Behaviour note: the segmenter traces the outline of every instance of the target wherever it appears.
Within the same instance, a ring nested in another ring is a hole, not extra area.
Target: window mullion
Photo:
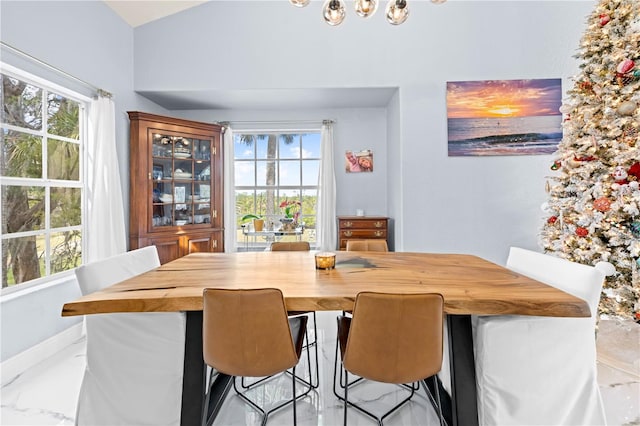
[[[275,219],[276,224],[283,211],[278,206],[285,196],[289,199],[307,203],[313,203],[313,197],[317,196],[317,184],[305,185],[303,179],[308,166],[313,170],[318,169],[314,163],[319,160],[319,131],[290,131],[266,130],[261,131],[238,132],[234,138],[236,144],[243,143],[253,137],[253,149],[251,153],[243,153],[233,160],[237,167],[244,167],[248,161],[252,163],[253,172],[252,176],[241,176],[242,186],[236,182],[235,190],[242,198],[242,203],[237,205],[239,215],[244,215],[249,213],[260,214],[258,194],[263,194],[268,191],[274,191],[275,210],[273,215],[268,215],[268,219]],[[261,248],[271,240],[257,241],[260,237],[245,233],[244,236],[246,249],[252,249]],[[275,169],[275,180],[274,185],[266,185],[265,176],[267,162],[273,162]],[[274,158],[269,157],[268,152],[269,146],[264,144],[264,138],[276,138],[276,150]],[[305,217],[314,228],[314,210],[305,210]],[[313,228],[309,228],[308,232],[301,238],[308,239],[313,243],[315,239],[315,233]],[[295,134],[291,144],[285,144],[282,137]],[[253,211],[248,211],[245,203],[253,200]],[[271,239],[291,238],[285,235],[275,235]],[[297,177],[293,175],[285,176],[286,172],[299,173]],[[310,137],[308,146],[306,145],[307,135]],[[244,225],[243,233],[247,230],[248,225]],[[286,184],[296,179],[296,183]],[[264,148],[268,150],[265,158]],[[259,148],[258,139],[262,142]],[[249,248],[248,241],[253,245]],[[303,146],[308,150],[303,152]]]
[[[37,130],[18,126],[14,123],[0,123],[4,132],[10,131],[18,133],[19,138],[25,137],[24,143],[29,143],[29,138],[36,137],[41,144],[39,153],[34,153],[24,161],[35,161],[35,155],[41,156],[39,167],[41,172],[30,178],[33,173],[20,171],[18,176],[0,176],[0,184],[23,192],[28,201],[26,207],[11,205],[13,212],[4,212],[0,218],[5,219],[7,214],[23,214],[25,209],[32,209],[38,202],[38,211],[33,211],[33,218],[24,220],[40,220],[37,226],[31,225],[23,227],[30,230],[0,235],[2,242],[23,239],[36,239],[37,247],[29,266],[40,269],[42,277],[23,282],[16,282],[14,277],[7,277],[7,281],[2,283],[2,293],[50,282],[51,274],[69,274],[53,264],[56,260],[52,251],[69,233],[80,233],[80,237],[74,236],[77,242],[79,237],[84,243],[82,236],[84,229],[85,163],[82,157],[86,152],[87,125],[86,120],[88,98],[52,84],[16,68],[8,69],[3,62],[0,66],[3,78],[15,79],[28,85],[19,96],[23,96],[27,100],[40,102],[41,127]],[[81,261],[76,248],[63,249],[58,255],[73,261],[75,265],[79,265]],[[65,173],[72,171],[69,167],[78,168],[80,174],[77,180],[51,179],[52,175],[67,178],[66,174],[57,175],[58,167]],[[73,150],[81,153],[77,159],[67,156],[65,151],[58,152],[58,144],[77,145]],[[4,98],[4,109],[10,104],[21,102],[21,99],[11,100]],[[57,206],[59,201],[59,208],[55,208],[55,215],[61,214],[62,221],[52,218],[52,208]],[[67,114],[77,114],[77,122],[63,121],[72,116]],[[58,100],[65,102],[72,110],[63,109],[58,104]],[[25,108],[19,112],[33,116],[34,111]],[[38,98],[29,97],[36,89],[39,93]],[[78,202],[83,203],[79,212],[76,207]],[[6,145],[3,149],[16,149],[11,145]],[[54,145],[50,153],[49,140]],[[56,222],[57,227],[52,229],[52,222]],[[78,137],[69,131],[78,131]],[[49,121],[56,125],[50,129]],[[50,98],[55,104],[49,105]],[[24,102],[27,106],[35,104]],[[75,127],[67,127],[68,123]],[[15,255],[12,261],[17,261]]]
[[[42,130],[43,134],[42,151],[42,170],[45,189],[45,205],[44,210],[45,224],[44,228],[45,242],[44,254],[45,262],[45,276],[51,275],[50,254],[51,245],[50,241],[51,237],[50,228],[50,210],[51,204],[50,195],[51,189],[49,177],[48,164],[48,107],[47,103],[48,95],[48,90],[44,89],[42,92],[43,99],[42,104]]]
[[[41,110],[42,117],[42,127],[41,131],[42,141],[42,179],[47,181],[48,177],[48,156],[47,158],[48,150],[48,134],[47,129],[48,125],[47,106],[46,102],[48,97],[48,91],[43,89],[42,92],[42,112]]]
[[[299,185],[298,189],[300,206],[300,215],[302,218],[302,208],[303,196],[302,192],[303,174],[303,166],[304,162],[303,155],[302,138],[302,134],[299,134],[298,146],[299,146],[298,152],[299,156]]]

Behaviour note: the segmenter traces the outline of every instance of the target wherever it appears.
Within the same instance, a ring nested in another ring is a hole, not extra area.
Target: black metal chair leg
[[[311,363],[311,357],[308,349],[306,350],[307,356],[308,369],[309,377],[309,382],[301,377],[296,377],[297,380],[303,384],[311,389],[315,389],[319,386],[318,367],[317,350],[316,346],[316,386],[313,385],[313,381]],[[305,329],[305,339],[308,343],[309,340],[307,331]],[[286,373],[290,375],[294,373],[287,370]],[[258,382],[252,384],[248,386],[250,387],[256,384],[260,382]],[[272,376],[266,377],[268,378]]]
[[[315,389],[319,388],[319,359],[317,337],[317,330],[316,313],[312,311],[313,319],[314,337],[314,341],[311,343],[307,332],[305,330],[305,339],[306,343],[303,348],[307,354],[307,358],[309,367],[309,379],[308,381],[298,376],[298,380],[305,385]],[[314,346],[315,360],[315,384],[314,381],[311,364],[310,346]],[[265,380],[271,377],[267,377],[246,386],[242,382],[242,386],[246,389],[248,389],[264,380]],[[288,370],[287,373],[292,374]]]
[[[313,343],[315,352],[316,380],[314,385],[312,380],[310,376],[311,385],[314,389],[319,387],[319,366],[318,343],[318,337],[317,326],[316,311],[313,312],[314,341]]]
[[[348,397],[348,373],[345,369],[345,373],[346,381],[347,385],[344,388],[344,426],[347,426],[347,417]]]
[[[311,388],[317,388],[319,379],[318,376],[318,368],[317,357],[316,360],[316,386],[313,385],[313,378],[311,364],[311,358],[310,353],[308,345],[307,348],[307,358],[309,378],[309,382],[307,382],[303,379],[299,378],[298,379],[309,386]],[[305,338],[309,346],[309,338],[307,330],[305,330]],[[317,356],[317,345],[315,349],[316,351],[316,358]],[[317,337],[315,339],[317,342]],[[294,373],[295,375],[295,368]],[[314,322],[315,324],[315,319]]]
[[[435,375],[432,377],[436,395],[435,396],[437,408],[437,412],[439,417],[440,425],[442,426],[446,426],[446,422],[445,422],[442,410],[442,406],[441,402],[440,393],[437,377],[437,375]]]
[[[211,391],[211,385],[213,381],[212,378],[213,374],[213,370],[212,368],[210,375],[208,386],[205,384],[205,398],[203,406],[202,419],[202,423],[201,421],[202,426],[208,426],[208,415],[209,409],[208,409],[210,401]],[[205,364],[204,373],[203,372],[204,378],[203,382],[206,384],[207,382],[207,368]]]
[[[266,381],[269,380],[275,376],[267,376],[262,378],[248,384],[246,383],[246,379],[245,377],[241,377],[240,382],[240,387],[246,390],[248,390],[256,386],[261,384]]]
[[[296,376],[295,372],[296,368],[294,365],[293,370],[292,379],[292,383],[293,409],[293,413],[294,423],[293,421],[294,426],[298,425],[297,424],[297,414],[296,393],[296,388],[295,384],[296,380]]]
[[[339,395],[334,386],[334,393],[345,405],[344,422],[346,426],[347,410],[348,405],[359,411],[365,415],[375,420],[379,426],[382,426],[384,419],[395,412],[405,404],[411,400],[419,386],[414,384],[409,385],[403,384],[398,385],[398,386],[409,391],[410,392],[408,396],[390,410],[380,417],[356,404],[348,401],[348,390],[351,385],[346,385],[343,387],[344,391],[344,395]],[[344,369],[345,382],[348,382],[348,371],[341,366],[341,374]],[[334,378],[337,376],[337,372],[334,372]],[[434,404],[434,400],[432,398],[432,404]],[[357,383],[355,381],[351,383]],[[426,388],[428,393],[428,389]]]
[[[308,333],[305,332],[305,337],[306,343],[302,348],[306,350],[309,366],[309,381],[299,378],[299,380],[312,388],[317,389],[319,386],[319,365],[318,344],[318,340],[316,312],[315,311],[311,312],[313,317],[313,321],[314,339],[312,343],[309,338]],[[311,367],[310,350],[310,346],[314,346],[315,362],[315,384],[314,380]]]
[[[290,373],[288,370],[287,372],[292,378],[293,395],[291,400],[285,401],[274,407],[272,407],[267,411],[266,411],[238,389],[237,378],[234,378],[233,385],[236,394],[243,400],[262,415],[262,421],[261,425],[265,426],[270,414],[284,407],[290,403],[293,403],[294,416],[296,416],[297,407],[296,402],[298,399],[302,399],[309,394],[312,389],[307,382],[302,380],[295,375],[295,366]],[[305,386],[305,388],[301,395],[296,395],[295,381],[302,381]],[[275,377],[274,375],[269,377]]]
[[[334,361],[334,368],[333,387],[333,391],[337,398],[343,398],[339,394],[336,385],[337,381],[341,389],[345,389],[347,384],[351,386],[364,380],[361,376],[350,383],[346,380],[344,385],[343,382],[343,369],[340,365],[339,379],[338,376],[338,366],[339,362],[338,359],[339,343],[336,338],[336,349]]]

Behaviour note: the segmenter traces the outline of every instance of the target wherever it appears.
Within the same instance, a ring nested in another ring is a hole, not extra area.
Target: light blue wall
[[[334,149],[336,170],[337,202],[337,215],[356,215],[356,209],[363,209],[367,215],[387,215],[387,172],[388,168],[387,149],[386,110],[382,108],[336,109],[283,110],[259,111],[189,110],[174,111],[172,115],[206,122],[217,121],[241,122],[254,121],[293,121],[294,123],[273,124],[269,127],[284,130],[282,126],[308,126],[307,121],[315,121],[318,130],[323,119],[334,119]],[[371,149],[374,154],[374,171],[370,173],[344,173],[344,155],[346,150],[362,150]],[[269,130],[265,125],[259,125],[260,130]],[[243,129],[241,124],[233,130]],[[296,125],[295,121],[304,122]],[[354,188],[350,192],[347,188]]]
[[[0,4],[0,40],[78,78],[113,93],[116,109],[116,134],[123,190],[128,209],[128,145],[129,135],[126,110],[141,110],[150,112],[167,113],[164,109],[134,93],[133,88],[133,30],[102,2],[11,1],[3,0]],[[0,362],[7,359],[79,322],[81,318],[61,318],[60,313],[63,304],[80,296],[76,281],[72,276],[51,286],[4,297],[0,302],[1,342]],[[91,90],[49,70],[35,63],[3,51],[1,60],[89,95],[93,94]]]
[[[389,222],[390,244],[390,250],[399,250],[403,245],[403,222],[402,199],[403,191],[398,189],[403,188],[403,176],[398,167],[401,163],[404,148],[403,143],[403,134],[400,122],[401,113],[400,108],[400,92],[397,91],[387,105],[387,155],[389,167],[387,173],[387,183],[388,215],[392,218]]]
[[[565,92],[569,87],[568,78],[577,73],[578,65],[573,57],[595,1],[457,1],[438,5],[425,1],[410,2],[411,16],[402,26],[392,27],[379,15],[367,20],[357,19],[350,9],[344,24],[333,28],[321,22],[319,1],[301,9],[282,2],[210,2],[163,21],[143,26],[135,30],[135,88],[143,90],[227,90],[238,89],[399,87],[398,100],[388,106],[392,122],[379,129],[387,128],[386,184],[385,210],[394,217],[396,249],[408,251],[458,252],[475,254],[503,264],[511,244],[536,249],[546,177],[550,172],[551,156],[449,158],[447,154],[446,82],[459,80],[565,78]],[[337,199],[343,201],[362,192],[369,196],[367,176],[343,180]],[[158,67],[169,58],[172,66]],[[353,141],[340,140],[337,144],[348,145]]]
[[[3,0],[0,4],[0,37],[2,41],[30,55],[80,79],[113,94],[116,107],[116,134],[120,172],[123,177],[123,189],[128,195],[128,154],[129,124],[126,111],[138,109],[154,113],[167,113],[166,110],[133,92],[133,68],[134,64],[133,29],[101,1],[21,1]],[[41,67],[34,65],[32,72],[37,73]],[[125,208],[128,209],[128,197],[125,197]]]
[[[448,158],[447,145],[445,85],[447,81],[562,77],[566,88],[578,65],[573,57],[587,16],[596,1],[451,1],[439,6],[426,1],[411,1],[412,14],[406,23],[394,28],[383,21],[381,13],[369,20],[359,20],[350,9],[346,21],[336,29],[321,22],[319,1],[299,10],[284,1],[215,1],[132,30],[102,2],[18,1],[0,1],[0,39],[77,77],[112,92],[115,96],[118,152],[123,188],[128,195],[128,109],[204,120],[336,119],[336,162],[341,165],[341,150],[361,147],[375,149],[376,171],[371,175],[339,175],[338,213],[349,214],[362,207],[370,214],[388,214],[394,218],[396,249],[410,251],[467,252],[503,263],[510,245],[535,248],[541,219],[540,204],[545,200],[544,185],[551,157]],[[167,111],[137,95],[132,91],[209,90],[309,88],[399,87],[386,108],[296,111]],[[2,306],[2,360],[69,325],[54,314],[76,289],[70,282],[54,295],[44,290]],[[12,326],[24,340],[5,339],[5,326]],[[40,307],[48,303],[57,307],[46,314]]]
[[[571,87],[568,78],[578,71],[578,64],[573,57],[579,44],[579,39],[585,28],[586,17],[594,7],[595,2],[465,2],[447,3],[438,26],[438,35],[419,61],[420,70],[415,74],[422,77],[401,86],[402,127],[404,146],[401,168],[404,178],[403,193],[404,249],[408,251],[463,252],[478,255],[498,263],[505,262],[509,246],[516,245],[535,250],[542,221],[541,203],[546,200],[545,187],[546,177],[550,175],[551,156],[492,157],[447,157],[446,98],[445,81],[497,79],[562,78],[564,92]]]
[[[19,294],[15,293],[3,297],[0,303],[1,341],[0,350],[0,362],[5,360],[51,337],[80,322],[83,317],[61,317],[62,306],[66,302],[76,299],[81,296],[76,280],[71,276],[66,279],[45,286],[23,291]]]

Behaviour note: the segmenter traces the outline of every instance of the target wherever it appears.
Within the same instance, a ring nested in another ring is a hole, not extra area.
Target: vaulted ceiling
[[[135,0],[131,1],[115,0],[105,0],[105,3],[126,21],[131,27],[136,27],[144,24],[201,4],[211,0],[199,1],[151,0]]]
[[[170,110],[191,109],[289,109],[312,108],[344,108],[385,107],[397,89],[393,87],[379,87],[377,88],[319,88],[264,90],[234,90],[168,91],[164,90],[154,91],[138,91],[141,95]],[[196,1],[180,0],[104,0],[104,2],[132,27],[137,27],[213,0]]]

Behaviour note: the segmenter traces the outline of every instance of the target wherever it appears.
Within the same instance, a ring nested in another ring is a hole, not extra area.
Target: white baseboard
[[[16,377],[45,359],[53,355],[81,338],[83,331],[83,321],[50,338],[8,359],[0,364],[0,377],[2,386],[12,381]]]

